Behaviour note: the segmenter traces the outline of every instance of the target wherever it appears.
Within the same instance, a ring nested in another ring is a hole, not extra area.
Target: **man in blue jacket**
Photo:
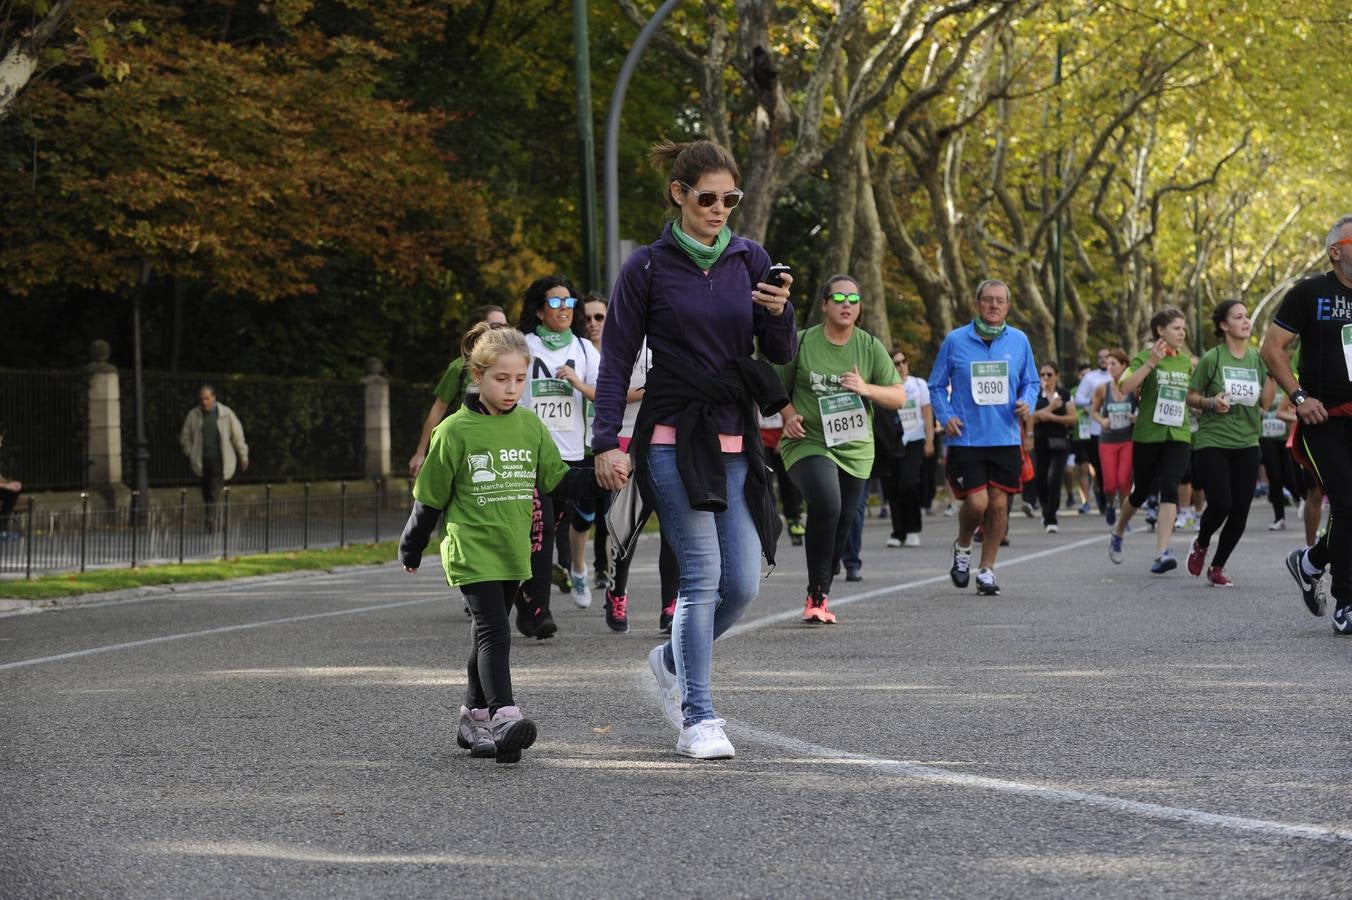
[[[976,319],[948,334],[939,350],[929,380],[932,408],[937,422],[943,426],[947,451],[945,467],[951,495],[963,502],[959,511],[959,535],[953,546],[952,583],[963,589],[969,584],[973,534],[984,524],[981,565],[977,573],[977,592],[991,597],[1000,594],[993,570],[1001,539],[1007,529],[1009,496],[1020,491],[1022,463],[1022,424],[1037,400],[1040,388],[1036,360],[1025,333],[1005,323],[1010,309],[1010,293],[1007,284],[995,279],[984,281],[976,291]]]

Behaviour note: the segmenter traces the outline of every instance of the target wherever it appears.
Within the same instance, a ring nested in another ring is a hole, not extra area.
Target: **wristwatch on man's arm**
[[[1298,407],[1309,398],[1308,394],[1301,388],[1298,388],[1290,394],[1290,397],[1292,404]]]

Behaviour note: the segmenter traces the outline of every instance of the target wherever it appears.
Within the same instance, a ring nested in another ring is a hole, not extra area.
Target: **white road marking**
[[[1352,847],[1352,830],[1300,823],[1292,823],[1220,814],[1024,782],[1011,781],[957,772],[923,764],[854,753],[811,743],[737,722],[729,722],[735,735],[739,733],[754,742],[826,762],[847,762],[866,766],[890,774],[928,783],[970,788],[1044,800],[1060,804],[1085,806],[1110,812],[1281,838],[1293,838]]]
[[[225,626],[89,648],[81,650],[0,664],[0,671],[21,668],[53,662],[191,638],[200,637],[337,616],[356,614],[421,604],[447,599],[447,595],[442,594],[437,596],[355,608],[338,610]]]
[[[936,583],[950,583],[950,576],[945,574],[904,583],[889,585],[861,593],[831,599],[831,606],[835,608],[866,600]],[[784,621],[798,620],[803,612],[796,608],[741,623],[731,628],[721,636],[720,641]],[[1096,536],[1003,561],[1000,565],[1000,569],[1086,546],[1106,543],[1104,536]],[[974,595],[974,588],[969,587],[965,592]]]
[[[983,790],[1149,818],[1283,838],[1290,838],[1352,846],[1352,830],[1233,816],[1048,786],[968,774],[923,764],[854,753],[807,742],[740,722],[730,721],[731,729],[757,743],[814,759],[853,763],[918,781]],[[923,586],[950,581],[946,574],[884,587],[832,600],[832,606],[842,606]],[[785,621],[798,619],[801,611],[794,609],[738,624],[723,635],[726,639]],[[1001,569],[1081,547],[1105,543],[1104,536],[1100,535],[1001,562]],[[656,685],[646,671],[641,679],[643,690],[655,704],[658,700]]]

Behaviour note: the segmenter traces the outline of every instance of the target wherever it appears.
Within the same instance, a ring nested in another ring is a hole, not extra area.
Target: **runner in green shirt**
[[[1220,529],[1220,541],[1206,579],[1211,586],[1227,587],[1233,584],[1222,570],[1244,532],[1258,474],[1262,408],[1271,404],[1275,386],[1250,339],[1252,324],[1243,302],[1229,299],[1217,305],[1211,317],[1221,343],[1206,352],[1193,373],[1187,397],[1188,406],[1200,412],[1199,428],[1194,438],[1194,478],[1208,500],[1187,560],[1187,569],[1194,577],[1202,574],[1211,537]]]
[[[536,726],[522,715],[513,698],[509,665],[510,631],[508,616],[521,584],[531,573],[534,494],[561,486],[572,493],[596,492],[593,470],[565,465],[549,432],[531,409],[519,408],[531,355],[521,332],[482,323],[471,329],[462,345],[470,373],[480,392],[433,430],[427,455],[413,488],[414,507],[400,541],[399,557],[407,572],[416,573],[428,541],[444,509],[447,521],[440,552],[448,583],[461,589],[473,617],[472,645],[468,663],[468,685],[458,727],[458,743],[476,756],[495,756],[499,762],[515,762],[536,737]],[[534,633],[539,637],[545,623],[535,622]]]
[[[856,326],[862,297],[856,280],[841,274],[830,279],[821,302],[823,322],[800,335],[797,357],[779,369],[792,400],[782,411],[785,435],[778,448],[789,475],[803,494],[807,510],[805,542],[809,576],[803,622],[834,624],[837,617],[827,609],[830,587],[874,459],[871,403],[893,411],[905,403],[905,392],[889,354],[879,340]]]
[[[433,430],[444,419],[448,412],[454,412],[459,408],[466,392],[467,382],[463,356],[459,354],[451,361],[434,390],[435,399],[423,424],[418,445],[408,464],[409,477],[416,478],[425,458]],[[469,324],[471,328],[481,322],[488,322],[500,326],[507,326],[507,319],[504,311],[500,306],[487,304],[476,307],[469,312]]]
[[[1178,566],[1168,546],[1177,514],[1180,480],[1189,462],[1191,434],[1187,419],[1186,398],[1193,364],[1185,349],[1187,336],[1186,319],[1182,310],[1167,308],[1155,313],[1150,322],[1152,342],[1136,354],[1118,384],[1123,393],[1138,392],[1139,410],[1133,431],[1134,488],[1126,501],[1110,536],[1109,559],[1119,565],[1123,560],[1123,544],[1128,523],[1154,490],[1158,479],[1159,507],[1156,534],[1157,554],[1151,567],[1152,574],[1163,574]]]

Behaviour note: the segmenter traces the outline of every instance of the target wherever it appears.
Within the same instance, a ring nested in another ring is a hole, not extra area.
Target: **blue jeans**
[[[712,642],[734,625],[757,594],[760,580],[761,546],[744,494],[748,460],[741,454],[725,454],[728,509],[720,514],[693,510],[677,468],[675,446],[653,444],[648,451],[648,474],[656,502],[656,513],[679,565],[680,577],[672,636],[663,653],[669,671],[675,672],[682,691],[684,722],[687,726],[716,717],[711,696],[710,677]]]

